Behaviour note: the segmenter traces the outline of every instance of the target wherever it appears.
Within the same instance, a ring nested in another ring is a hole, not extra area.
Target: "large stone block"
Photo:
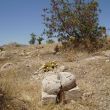
[[[48,93],[44,92],[42,92],[42,103],[43,105],[52,104],[56,104],[57,95],[49,95]]]
[[[76,84],[76,79],[74,75],[72,73],[68,72],[59,72],[56,74],[50,74],[44,77],[44,78],[42,82],[42,104],[57,103],[59,103],[65,101],[65,91],[72,92],[70,91],[74,91],[71,93],[75,93],[73,94],[75,95],[78,89],[77,85]]]
[[[75,86],[76,88],[76,79],[74,75],[72,73],[68,72],[61,72],[57,75],[59,75],[62,87],[64,91],[67,91],[74,88]]]
[[[57,76],[58,75],[49,75],[45,77],[42,82],[42,91],[43,91],[51,95],[52,94],[53,95],[57,95],[60,90],[61,85],[60,81]]]

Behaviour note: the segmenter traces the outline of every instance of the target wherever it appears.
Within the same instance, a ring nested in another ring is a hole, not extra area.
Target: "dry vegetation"
[[[102,51],[97,52],[92,54],[88,54],[87,52],[82,52],[70,51],[67,53],[63,52],[63,53],[60,52],[56,53],[54,52],[55,44],[51,44],[39,46],[33,46],[11,45],[12,44],[3,46],[4,50],[0,52],[0,106],[0,110],[110,110],[110,50]],[[64,65],[68,68],[67,69],[66,71],[70,71],[74,73],[76,75],[77,79],[77,83],[80,89],[81,90],[76,93],[68,92],[66,95],[67,101],[68,103],[64,105],[52,105],[42,106],[41,101],[41,82],[40,77],[44,75],[43,73],[39,73],[42,75],[36,74],[35,75],[36,71],[42,66],[43,63],[50,61],[56,61],[58,65]],[[3,65],[7,63],[10,63],[10,66],[8,67],[3,68]]]

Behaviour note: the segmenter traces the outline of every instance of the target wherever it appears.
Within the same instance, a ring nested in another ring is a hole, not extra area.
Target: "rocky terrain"
[[[9,45],[4,45],[0,51],[0,110],[110,110],[110,50],[101,51],[94,53],[89,54],[85,52],[61,52],[56,53],[54,52],[55,44],[42,45],[38,46],[34,46],[20,45],[11,44]],[[80,90],[76,92],[66,92],[66,96],[67,104],[63,105],[61,105],[63,104],[42,106],[41,99],[41,83],[42,79],[47,73],[48,72],[39,71],[42,65],[49,61],[54,61],[57,63],[58,67],[61,66],[65,66],[65,71],[67,71],[72,73],[76,76],[77,82],[78,87],[79,86]]]

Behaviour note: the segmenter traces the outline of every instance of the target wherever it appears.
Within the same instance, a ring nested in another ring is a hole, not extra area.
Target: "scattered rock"
[[[19,53],[18,52],[17,50],[13,50],[15,51],[11,51],[13,52],[11,53],[15,55]]]
[[[106,62],[110,62],[109,58],[108,60],[107,58]]]
[[[95,56],[91,57],[84,59],[86,61],[95,61],[101,59],[107,59],[103,56]]]
[[[105,51],[101,52],[105,55],[103,56],[110,57],[110,50]]]
[[[19,54],[19,56],[26,56],[26,50],[22,50]]]
[[[1,58],[2,57],[6,56],[6,51],[1,51],[0,54]]]
[[[7,63],[5,64],[1,67],[1,71],[8,69],[10,69],[14,67],[14,64],[12,63]]]
[[[84,100],[88,99],[87,98],[92,96],[93,94],[93,92],[86,92],[88,93],[83,93],[82,98]]]

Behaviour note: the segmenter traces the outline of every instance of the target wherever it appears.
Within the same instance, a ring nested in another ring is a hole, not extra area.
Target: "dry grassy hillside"
[[[9,44],[11,45],[4,45],[2,51],[0,51],[0,110],[110,110],[110,50],[102,51],[93,54],[89,54],[85,52],[72,52],[62,53],[60,52],[56,54],[55,55],[54,50],[55,44],[51,44],[38,46],[13,45]],[[76,75],[77,79],[77,83],[80,89],[81,90],[76,93],[68,92],[66,94],[66,98],[68,103],[64,105],[52,105],[42,106],[41,101],[41,80],[45,73],[39,73],[37,72],[40,67],[48,61],[56,61],[59,66],[63,64],[66,68],[66,71],[69,71]]]

